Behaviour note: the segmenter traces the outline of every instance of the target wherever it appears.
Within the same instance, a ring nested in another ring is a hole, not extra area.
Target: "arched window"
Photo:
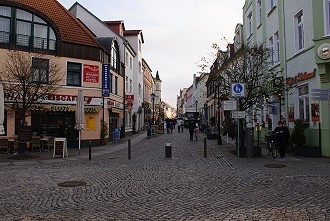
[[[26,47],[32,49],[37,49],[55,51],[56,49],[56,36],[54,31],[52,27],[44,20],[36,15],[26,11],[12,7],[4,6],[0,6],[0,43],[5,44],[10,44],[15,45],[21,47]],[[14,35],[11,35],[11,30],[15,31]],[[13,29],[10,27],[16,27]]]
[[[113,41],[112,43],[111,50],[111,68],[117,72],[118,74],[119,70],[119,51],[117,42]]]

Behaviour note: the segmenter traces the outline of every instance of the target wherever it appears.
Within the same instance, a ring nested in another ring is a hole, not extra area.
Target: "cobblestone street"
[[[290,156],[274,159],[265,155],[254,159],[238,158],[227,151],[233,148],[232,144],[217,145],[217,140],[207,140],[207,157],[204,159],[204,146],[201,132],[199,141],[189,141],[189,135],[187,130],[180,134],[176,130],[171,134],[163,134],[148,139],[145,132],[132,139],[131,160],[127,156],[127,142],[93,149],[92,161],[88,161],[88,151],[83,150],[81,155],[70,155],[65,159],[43,159],[17,162],[3,158],[0,162],[0,201],[0,220],[192,220],[330,220],[330,158],[309,158]],[[69,181],[82,181],[83,186],[73,187],[62,187],[57,184]],[[165,143],[172,143],[172,158],[165,158]],[[283,168],[268,168],[267,164],[283,165]]]

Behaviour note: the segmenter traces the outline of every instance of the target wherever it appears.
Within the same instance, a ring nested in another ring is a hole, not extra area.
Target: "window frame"
[[[257,17],[257,27],[261,26],[262,22],[262,2],[261,0],[257,0],[256,6],[257,8],[256,7]]]
[[[49,80],[49,67],[50,69],[49,59],[40,58],[36,57],[32,57],[31,76],[31,81],[33,82],[37,82],[41,84],[48,84]],[[45,63],[45,67],[44,65],[43,63]]]
[[[330,0],[324,0],[324,5],[323,3],[324,7],[324,36],[330,36]]]
[[[2,44],[12,44],[18,47],[33,49],[37,50],[39,49],[51,51],[56,51],[57,38],[55,30],[47,21],[35,14],[29,11],[22,9],[10,6],[0,5],[2,7],[10,8],[10,15],[0,15],[0,18],[5,19],[9,19],[9,27],[8,40],[0,42]],[[42,29],[36,28],[39,26],[46,29],[39,32],[35,32]],[[38,36],[39,33],[42,36]]]
[[[82,75],[83,67],[82,69],[83,64],[79,62],[73,62],[69,61],[67,62],[66,73],[66,85],[69,86],[81,87],[82,85]],[[80,72],[79,74],[79,70],[78,70],[71,68],[69,71],[69,66],[70,64],[75,65],[80,65]],[[73,75],[73,82],[71,83],[69,83],[69,74],[72,75]],[[75,77],[78,77],[79,79],[79,84],[75,84]]]
[[[310,109],[309,93],[309,85],[307,84],[302,84],[304,85],[299,85],[297,88],[297,96],[298,94],[297,101],[297,106],[298,118],[307,122],[310,122],[311,118]],[[307,88],[307,93],[302,94],[301,95],[299,90],[303,88]],[[302,103],[302,107],[301,105]]]
[[[303,10],[300,10],[299,12],[295,14],[294,19],[294,25],[295,41],[296,51],[299,52],[303,50],[305,46],[304,37],[304,17]],[[299,20],[300,17],[300,22]]]
[[[253,33],[253,23],[252,19],[253,19],[252,11],[251,10],[247,16],[247,20],[248,26],[247,24],[247,29],[248,39]]]
[[[267,4],[268,2],[268,14],[270,14],[271,13],[273,9],[277,7],[277,0],[268,0]]]

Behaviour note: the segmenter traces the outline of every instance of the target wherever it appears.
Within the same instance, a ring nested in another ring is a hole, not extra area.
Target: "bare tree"
[[[9,50],[1,60],[1,64],[0,71],[1,69],[0,81],[3,82],[5,95],[10,102],[6,104],[9,107],[18,111],[18,114],[22,120],[22,127],[25,123],[25,118],[29,116],[31,107],[34,105],[43,103],[47,97],[55,93],[58,89],[57,85],[63,77],[63,74],[58,64],[54,62],[50,57],[42,53],[36,53],[36,54],[14,50]]]

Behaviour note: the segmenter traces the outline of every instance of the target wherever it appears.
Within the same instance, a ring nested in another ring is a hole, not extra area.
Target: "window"
[[[324,3],[324,7],[325,11],[324,9],[325,14],[324,16],[325,22],[324,20],[325,26],[325,35],[328,36],[330,35],[330,0],[325,0]]]
[[[19,46],[47,50],[56,50],[56,36],[54,30],[41,18],[29,12],[11,7],[0,6],[0,43],[9,44],[11,41],[14,45]],[[11,33],[12,30],[15,33]],[[13,29],[10,27],[15,27]]]
[[[67,85],[70,86],[76,86],[80,87],[81,85],[81,83],[82,67],[81,63],[68,62],[67,65]]]
[[[132,70],[133,63],[132,58],[131,56],[130,58],[130,69]]]
[[[119,58],[118,60],[119,56],[117,45],[114,41],[112,44],[111,53],[111,68],[116,71],[118,72],[119,70],[119,64],[118,66]]]
[[[262,22],[262,5],[261,0],[257,0],[257,11],[256,9],[257,13],[257,25],[260,26]]]
[[[139,96],[141,96],[141,90],[142,92],[141,84],[139,82],[138,89]]]
[[[302,50],[304,47],[304,35],[303,18],[303,13],[301,10],[294,18],[295,29],[295,33],[296,47],[298,52]]]
[[[118,95],[118,78],[119,77],[115,76],[115,95]]]
[[[126,51],[125,58],[125,63],[127,67],[128,65],[128,61],[129,63],[128,57],[128,53]]]
[[[130,79],[130,89],[129,91],[131,94],[132,90],[132,79]]]
[[[310,121],[309,106],[309,89],[308,85],[305,85],[298,87],[298,108],[299,114],[298,112],[299,119],[304,120],[308,122]]]
[[[247,17],[247,24],[248,22],[247,27],[247,32],[248,36],[252,35],[252,13],[251,11]]]
[[[36,58],[32,58],[32,69],[31,78],[32,82],[47,83],[48,83],[49,73],[49,60],[47,59]]]
[[[113,81],[113,75],[110,71],[109,79],[110,83],[110,93],[113,93],[113,83],[112,85]]]
[[[276,0],[268,0],[268,13],[272,11],[272,9],[276,7]]]
[[[277,31],[274,35],[274,62],[275,64],[279,63],[280,53],[280,46],[279,35]]]
[[[140,39],[139,42],[139,50],[141,53],[142,45]]]
[[[272,35],[268,40],[268,47],[271,53],[270,59],[271,65],[274,65],[274,40]]]
[[[11,16],[11,9],[10,7],[0,6],[0,43],[10,44],[9,43],[10,32]]]
[[[141,62],[138,63],[139,69],[139,73],[141,76],[142,70],[141,72],[142,67],[141,66]]]
[[[126,75],[125,84],[125,88],[127,92],[128,90],[128,77]]]

